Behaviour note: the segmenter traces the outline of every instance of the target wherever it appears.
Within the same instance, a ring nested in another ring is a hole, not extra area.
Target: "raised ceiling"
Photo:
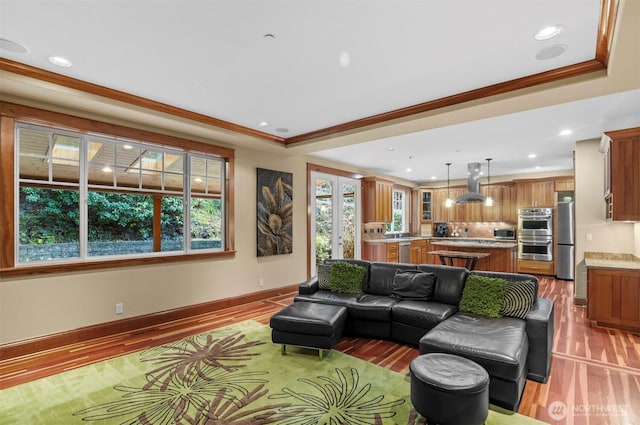
[[[376,121],[428,109],[433,102],[531,76],[574,67],[593,70],[606,61],[608,16],[601,20],[602,11],[615,11],[616,7],[602,7],[600,0],[512,1],[497,0],[357,1],[128,1],[0,1],[0,38],[23,45],[27,52],[18,52],[0,43],[0,56],[13,63],[23,64],[211,118],[242,132],[285,143],[306,140],[338,129],[346,130]],[[421,182],[435,176],[436,165],[447,161],[464,163],[468,158],[432,158],[445,142],[481,162],[488,156],[498,156],[502,144],[524,129],[530,136],[525,143],[536,145],[545,134],[530,131],[535,117],[546,120],[547,131],[563,129],[560,108],[529,116],[515,114],[484,123],[435,129],[431,135],[414,132],[377,141],[369,135],[364,145],[337,147],[316,143],[307,153],[358,167]],[[496,174],[507,174],[526,165],[508,158],[525,147],[516,145],[495,162]],[[616,100],[621,108],[611,115],[633,115],[638,110],[627,104],[638,98],[632,91]],[[564,27],[558,37],[542,41],[534,40],[535,31],[552,24]],[[407,157],[388,164],[393,155],[371,154],[393,145],[401,146]],[[565,158],[563,163],[548,165],[554,169],[570,169],[565,145],[561,156],[551,145],[549,155]],[[421,173],[406,174],[408,156],[421,160]],[[64,69],[49,62],[49,56],[63,56],[74,64]],[[597,116],[599,106],[588,104],[569,108],[593,111]],[[478,136],[470,144],[468,131]],[[596,129],[583,132],[589,138]]]

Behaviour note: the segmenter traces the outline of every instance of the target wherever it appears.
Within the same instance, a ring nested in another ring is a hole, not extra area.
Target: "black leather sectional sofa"
[[[503,278],[512,281],[535,281],[536,295],[538,290],[538,279],[531,275],[470,271],[461,267],[373,262],[358,260],[340,260],[360,265],[366,269],[362,294],[333,293],[329,290],[319,289],[317,275],[300,284],[296,302],[304,301],[345,306],[348,314],[344,330],[345,335],[394,340],[419,347],[421,354],[432,352],[443,352],[459,355],[475,361],[484,367],[490,375],[489,402],[517,412],[526,379],[546,383],[550,371],[554,326],[554,306],[551,300],[538,296],[525,320],[511,317],[490,318],[470,313],[460,312],[458,308],[466,280],[469,274]],[[419,270],[433,273],[436,277],[432,299],[425,301],[399,299],[390,297],[396,270]]]

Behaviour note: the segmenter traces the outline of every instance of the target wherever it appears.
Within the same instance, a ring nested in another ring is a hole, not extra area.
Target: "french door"
[[[311,275],[316,275],[317,265],[329,258],[338,259],[360,259],[360,223],[361,219],[360,202],[360,180],[351,178],[313,171],[311,174],[313,194],[311,201],[311,259]]]

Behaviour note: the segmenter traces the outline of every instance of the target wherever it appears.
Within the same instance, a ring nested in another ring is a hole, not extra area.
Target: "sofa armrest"
[[[546,383],[548,379],[550,371],[554,332],[554,305],[552,300],[545,298],[538,298],[532,307],[526,318],[526,330],[529,340],[529,350],[527,363],[528,369],[528,378],[538,382]]]
[[[314,293],[318,291],[319,288],[318,283],[318,276],[316,275],[307,280],[303,282],[299,285],[299,294],[304,295],[309,295]]]

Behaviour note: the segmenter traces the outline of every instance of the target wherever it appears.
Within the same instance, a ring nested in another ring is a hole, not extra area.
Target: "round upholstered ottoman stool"
[[[483,424],[488,415],[489,395],[489,376],[485,369],[473,361],[455,355],[440,353],[429,353],[417,357],[410,363],[411,385],[411,400],[415,410],[423,416],[429,424]]]

